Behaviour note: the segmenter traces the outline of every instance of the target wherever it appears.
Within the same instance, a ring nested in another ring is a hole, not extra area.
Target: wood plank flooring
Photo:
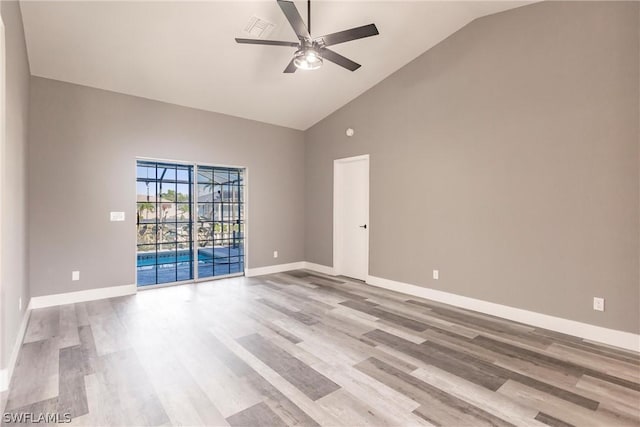
[[[640,355],[474,312],[371,287],[359,282],[299,270],[253,278],[239,278],[145,291],[134,295],[33,311],[8,394],[5,411],[15,415],[48,413],[71,414],[71,425],[109,426],[142,425],[276,426],[430,426],[640,426]]]

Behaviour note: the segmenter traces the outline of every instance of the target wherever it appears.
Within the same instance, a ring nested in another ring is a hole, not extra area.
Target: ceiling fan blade
[[[375,24],[370,24],[363,26],[354,28],[347,30],[334,33],[317,38],[314,40],[324,40],[324,46],[329,46],[354,40],[368,37],[378,35],[379,33]]]
[[[281,46],[298,47],[300,43],[296,42],[280,41],[271,40],[249,39],[239,38],[235,38],[237,43],[245,44],[268,45]]]
[[[294,63],[294,59],[292,59],[283,72],[286,73],[294,73],[297,69],[297,68]]]
[[[292,1],[284,0],[277,0],[277,2],[299,39],[309,39],[310,35],[306,25],[305,24],[295,5]]]
[[[351,71],[354,71],[361,67],[361,65],[331,50],[325,48],[321,50],[321,54],[323,58],[330,61]]]

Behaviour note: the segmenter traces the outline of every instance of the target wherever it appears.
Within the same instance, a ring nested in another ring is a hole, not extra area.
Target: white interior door
[[[348,158],[335,160],[334,165],[334,269],[337,274],[361,280],[366,280],[368,273],[369,249],[369,155]]]

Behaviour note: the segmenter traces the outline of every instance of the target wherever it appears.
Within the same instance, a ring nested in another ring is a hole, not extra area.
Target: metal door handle
[[[366,224],[364,225],[358,226],[361,228],[367,229],[367,225]]]

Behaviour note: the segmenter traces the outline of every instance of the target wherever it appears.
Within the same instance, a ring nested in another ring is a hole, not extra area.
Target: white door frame
[[[334,275],[341,275],[343,270],[340,261],[342,258],[342,249],[339,243],[338,235],[342,219],[339,213],[340,206],[339,199],[341,201],[342,189],[339,185],[339,181],[337,177],[339,165],[356,161],[366,160],[367,178],[367,192],[366,196],[367,212],[366,224],[369,231],[370,227],[369,208],[370,179],[369,175],[370,165],[370,156],[367,154],[352,157],[337,159],[334,160],[333,181],[333,271]],[[369,232],[367,231],[366,236],[366,261],[367,269],[365,277],[369,276]]]

